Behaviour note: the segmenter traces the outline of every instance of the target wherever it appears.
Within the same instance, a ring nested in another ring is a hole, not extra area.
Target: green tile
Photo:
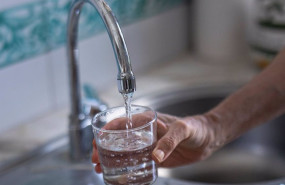
[[[65,45],[66,37],[66,25],[69,9],[71,4],[71,0],[40,0],[20,6],[0,11],[0,68],[2,68],[21,61],[28,58],[36,56]],[[185,2],[184,0],[105,0],[110,5],[120,24],[121,25],[126,25],[153,16]],[[85,5],[83,8],[80,19],[79,35],[81,39],[87,38],[103,31],[105,31],[103,23],[98,14],[91,5]]]

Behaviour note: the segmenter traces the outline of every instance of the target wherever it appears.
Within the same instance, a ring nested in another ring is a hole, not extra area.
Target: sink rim
[[[192,99],[213,96],[217,95],[221,97],[224,95],[228,95],[244,85],[244,83],[237,83],[227,84],[223,83],[221,84],[214,84],[196,85],[189,87],[181,87],[169,90],[170,91],[163,92],[159,91],[153,92],[149,94],[138,97],[133,100],[133,104],[135,104],[149,106],[155,110],[158,107],[156,106],[158,102],[162,104],[159,105],[163,105],[165,101],[163,100],[172,100],[167,102],[175,102],[179,101],[188,100]],[[204,90],[207,89],[207,91]]]
[[[22,165],[38,158],[48,154],[68,144],[68,138],[67,134],[62,134],[64,135],[58,136],[45,144],[36,148],[35,149],[20,156],[9,160],[0,164],[0,178],[7,173],[8,173],[12,170],[18,166]]]

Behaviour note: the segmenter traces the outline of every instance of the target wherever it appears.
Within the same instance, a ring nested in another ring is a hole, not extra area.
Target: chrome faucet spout
[[[135,78],[132,70],[129,56],[127,48],[119,25],[109,6],[108,6],[104,0],[74,0],[70,10],[67,28],[67,50],[69,69],[69,81],[70,85],[71,105],[71,111],[69,129],[71,154],[71,158],[75,160],[79,160],[87,156],[89,152],[90,148],[84,148],[84,144],[82,144],[82,126],[86,119],[83,113],[82,109],[82,105],[80,91],[80,85],[78,63],[78,52],[79,54],[78,45],[78,24],[81,11],[83,5],[87,3],[91,4],[98,12],[104,23],[111,41],[113,48],[117,64],[118,70],[117,80],[118,82],[118,89],[120,93],[125,94],[134,92],[136,88]]]

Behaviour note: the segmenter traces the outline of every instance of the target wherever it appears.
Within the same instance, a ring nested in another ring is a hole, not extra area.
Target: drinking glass
[[[152,159],[152,152],[155,146],[157,139],[157,127],[156,118],[157,120],[156,112],[150,108],[136,105],[131,105],[131,121],[127,123],[129,120],[126,116],[126,111],[125,107],[119,107],[111,108],[99,113],[93,118],[92,125],[101,166],[103,173],[104,182],[108,185],[121,185],[125,184],[132,185],[148,185],[154,183],[157,177],[157,168],[155,163]]]

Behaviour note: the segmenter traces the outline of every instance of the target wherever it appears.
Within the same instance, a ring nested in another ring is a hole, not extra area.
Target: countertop
[[[194,86],[204,84],[227,84],[236,83],[243,84],[249,81],[252,77],[256,75],[259,71],[250,61],[241,59],[218,62],[204,60],[191,54],[187,53],[174,59],[157,66],[146,72],[136,74],[137,84],[137,90],[134,95],[135,98],[159,91],[166,91],[187,86]],[[68,107],[64,107],[27,123],[23,124],[5,132],[0,134],[0,163],[22,155],[42,145],[56,137],[67,133],[68,123]],[[99,92],[100,97],[110,106],[122,105],[123,100],[116,87],[112,87],[103,92]]]

